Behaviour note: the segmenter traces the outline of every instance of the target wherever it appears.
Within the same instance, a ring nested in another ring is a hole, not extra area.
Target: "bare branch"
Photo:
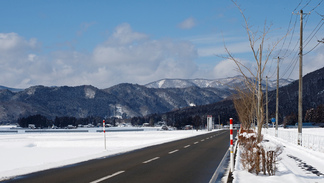
[[[261,86],[262,76],[264,72],[269,59],[279,42],[286,37],[288,33],[280,39],[273,44],[272,47],[269,47],[267,52],[264,52],[264,43],[270,39],[266,37],[271,31],[272,24],[268,25],[266,20],[264,23],[263,28],[260,37],[258,31],[253,32],[244,13],[240,6],[233,0],[232,1],[240,12],[244,20],[246,33],[247,33],[251,50],[255,61],[258,66],[256,70],[257,74],[254,75],[252,71],[246,66],[232,55],[224,43],[224,46],[230,60],[234,61],[237,67],[239,72],[244,76],[245,80],[246,87],[244,87],[250,91],[238,91],[243,89],[241,88],[236,89],[237,93],[235,106],[239,106],[243,109],[236,108],[237,112],[240,117],[241,114],[240,120],[252,120],[254,116],[257,118],[258,132],[258,141],[262,140],[261,139],[261,132],[262,126],[264,122],[264,109],[263,107],[264,103],[262,99],[262,93]],[[245,72],[249,73],[250,75],[254,77],[254,81],[245,74]],[[247,118],[248,115],[251,118]],[[246,112],[250,110],[250,112]],[[249,96],[252,95],[253,97]]]

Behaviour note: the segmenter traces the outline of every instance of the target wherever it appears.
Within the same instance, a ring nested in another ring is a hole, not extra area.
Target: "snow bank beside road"
[[[261,174],[257,175],[249,173],[245,169],[244,171],[240,161],[240,150],[238,150],[236,158],[235,170],[233,174],[234,178],[233,183],[266,182],[278,183],[285,182],[304,183],[315,182],[320,183],[324,183],[324,153],[319,152],[289,143],[283,139],[273,137],[267,134],[264,134],[264,139],[269,140],[269,142],[276,144],[281,144],[284,148],[283,153],[279,157],[283,159],[278,163],[278,170],[274,176],[270,176]],[[305,134],[310,133],[315,133],[319,135],[324,134],[324,129],[311,129],[305,130]]]

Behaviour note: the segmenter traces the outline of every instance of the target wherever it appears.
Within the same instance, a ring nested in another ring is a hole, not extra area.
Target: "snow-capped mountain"
[[[204,88],[208,88],[229,89],[233,89],[234,86],[238,86],[243,85],[244,81],[244,80],[243,76],[234,76],[236,77],[231,77],[219,79],[163,79],[153,82],[146,84],[145,86],[149,88],[186,88],[194,86],[195,87]],[[280,79],[279,82],[279,87],[284,86],[289,84],[294,81],[291,79]],[[276,85],[277,81],[275,80],[269,80],[268,82],[268,86],[269,90],[272,90],[276,88]],[[262,84],[262,85],[265,90],[266,85],[266,81],[264,80],[263,79]]]
[[[243,77],[232,77],[228,78],[214,80],[202,79],[166,79],[157,81],[146,85],[126,84],[119,84],[106,89],[99,89],[90,85],[71,87],[67,86],[59,87],[33,86],[23,90],[17,91],[13,91],[7,88],[0,89],[0,123],[15,122],[19,118],[37,114],[43,115],[50,119],[54,119],[57,116],[70,116],[79,118],[83,118],[88,116],[107,117],[116,116],[116,109],[122,109],[120,116],[132,117],[135,116],[143,116],[154,113],[164,113],[176,109],[209,104],[221,101],[231,95],[232,91],[231,86],[243,85]],[[272,81],[268,83],[270,89],[275,87],[276,83]],[[281,86],[291,82],[283,80]]]
[[[303,110],[303,121],[307,122],[306,117],[315,121],[308,121],[313,122],[322,123],[324,118],[323,112],[324,96],[324,67],[315,71],[314,71],[303,76],[303,102],[302,106]],[[186,108],[169,112],[161,115],[168,119],[183,121],[189,120],[197,116],[206,119],[207,114],[217,118],[219,115],[221,123],[228,122],[228,118],[232,118],[236,121],[239,121],[235,108],[231,100],[223,100],[216,103],[205,105],[201,105],[193,108],[187,109]],[[297,120],[298,108],[298,101],[299,95],[298,91],[299,87],[299,81],[296,80],[287,85],[291,80],[281,80],[281,85],[286,85],[279,88],[279,124],[284,123],[288,123],[295,124]],[[268,109],[269,119],[275,117],[276,111],[276,91],[275,90],[268,92]],[[273,88],[276,86],[276,82],[269,82],[269,86]]]
[[[202,105],[217,102],[223,100],[231,94],[230,90],[225,90],[214,88],[201,88],[197,87],[179,88],[148,88],[142,85],[130,84],[121,84],[105,89],[99,89],[92,86],[85,86],[69,87],[67,86],[59,87],[34,86],[18,92],[13,92],[7,89],[0,90],[0,123],[16,122],[18,118],[33,115],[40,114],[52,120],[56,117],[69,116],[79,118],[84,118],[88,116],[103,117],[119,117],[123,116],[127,117],[142,116],[154,113],[164,113],[175,109],[184,108],[196,105]]]

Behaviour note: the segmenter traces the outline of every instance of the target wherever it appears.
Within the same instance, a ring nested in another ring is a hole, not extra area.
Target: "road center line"
[[[110,178],[111,178],[125,172],[126,171],[121,171],[117,172],[111,175],[109,175],[105,177],[103,177],[97,180],[90,182],[91,183],[98,183]]]
[[[202,142],[206,140],[204,139],[201,140]]]
[[[194,144],[198,144],[200,142],[194,142]]]
[[[172,151],[167,154],[172,154],[180,150],[177,150],[179,149]]]
[[[161,157],[157,157],[153,158],[149,160],[142,162],[145,164],[151,162],[160,158]]]
[[[183,147],[186,148],[190,147],[190,145],[186,145],[186,146]]]

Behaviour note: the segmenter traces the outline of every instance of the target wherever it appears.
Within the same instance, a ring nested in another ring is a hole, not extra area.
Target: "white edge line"
[[[98,183],[110,178],[111,178],[125,172],[126,171],[120,171],[118,172],[117,172],[111,175],[104,177],[101,178],[97,180],[90,182],[91,183]]]
[[[154,158],[153,158],[149,160],[142,162],[145,164],[158,159],[161,157],[156,157]]]
[[[218,166],[209,182],[210,183],[215,183],[217,179],[220,172],[220,169],[223,168],[225,161],[226,157],[229,156],[229,149],[228,149],[222,159]]]
[[[178,149],[170,152],[168,153],[170,154],[174,153],[178,151],[180,151]]]

